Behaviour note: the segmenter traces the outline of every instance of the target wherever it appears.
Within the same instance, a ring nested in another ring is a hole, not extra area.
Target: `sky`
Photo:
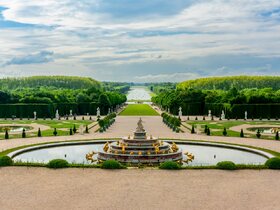
[[[153,82],[176,82],[203,77],[214,76],[243,75],[280,75],[280,0],[151,0],[23,0],[0,0],[0,77],[15,77],[37,75],[64,75],[87,76],[102,81]]]

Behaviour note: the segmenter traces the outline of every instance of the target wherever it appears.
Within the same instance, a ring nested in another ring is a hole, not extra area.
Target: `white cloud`
[[[91,1],[57,0],[38,1],[30,0],[0,0],[0,5],[8,8],[3,13],[3,19],[11,21],[28,24],[35,24],[35,27],[1,29],[0,38],[0,63],[9,63],[13,57],[18,58],[34,55],[39,52],[44,51],[54,52],[51,67],[67,73],[68,68],[62,69],[62,64],[76,64],[86,69],[90,69],[102,65],[118,66],[135,63],[162,62],[174,61],[188,63],[189,59],[218,55],[236,55],[253,56],[263,59],[280,57],[280,33],[279,16],[274,12],[270,15],[263,15],[280,7],[280,0],[206,0],[196,1],[178,12],[167,15],[153,15],[151,11],[146,21],[141,17],[128,14],[126,18],[114,18],[110,11],[101,11],[103,1],[95,0]],[[143,71],[151,72],[152,68]],[[145,16],[145,10],[142,15]],[[123,51],[127,53],[118,53]]]

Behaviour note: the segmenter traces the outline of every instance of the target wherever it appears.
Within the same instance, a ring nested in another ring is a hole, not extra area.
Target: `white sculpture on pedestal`
[[[208,110],[208,117],[212,117],[211,110]]]
[[[100,119],[100,108],[98,106],[97,111],[97,115],[96,113],[98,119],[99,117]]]
[[[58,110],[56,110],[56,112],[55,116],[57,120],[58,120],[60,116],[59,115]]]
[[[245,118],[243,119],[247,120],[247,116],[248,114],[246,110],[245,113]]]
[[[35,111],[33,112],[34,116],[34,120],[38,119],[37,118],[37,112]]]
[[[179,107],[179,116],[181,119],[182,115],[182,107]]]
[[[69,116],[70,116],[74,115],[72,114],[72,110],[70,110],[70,112]]]
[[[223,109],[222,112],[221,119],[224,120],[225,118],[225,114]]]

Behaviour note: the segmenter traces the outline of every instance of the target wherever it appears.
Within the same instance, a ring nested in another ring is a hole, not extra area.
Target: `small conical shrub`
[[[7,128],[5,131],[5,139],[9,139],[9,136]]]
[[[26,133],[24,128],[22,131],[22,138],[26,138]]]
[[[39,137],[42,137],[41,131],[39,127],[38,130],[37,136]]]
[[[275,140],[279,140],[279,131],[277,131],[275,136]]]
[[[205,117],[206,116],[203,116],[203,120],[206,120]]]
[[[58,133],[57,132],[56,128],[54,128],[53,135],[56,136],[57,136]]]
[[[214,121],[214,117],[212,115],[211,120]]]
[[[71,127],[70,130],[69,134],[72,135],[73,135],[73,131]]]
[[[205,124],[204,133],[207,134],[208,128],[207,124],[206,126]]]
[[[195,120],[198,120],[198,117],[195,117]]]
[[[208,128],[207,131],[207,135],[210,136],[211,135],[210,128]]]
[[[85,133],[89,133],[88,125],[86,125]]]
[[[261,136],[260,130],[258,129],[256,134],[257,138],[260,138]]]
[[[192,126],[191,133],[194,134],[195,133],[195,129],[193,124]]]
[[[223,136],[227,136],[227,131],[225,127],[223,131]]]
[[[74,124],[73,128],[73,132],[76,133],[77,131],[75,124]]]
[[[244,134],[243,129],[241,129],[240,136],[242,139],[244,136]]]

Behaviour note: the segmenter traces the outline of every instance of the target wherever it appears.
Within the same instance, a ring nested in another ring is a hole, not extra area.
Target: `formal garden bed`
[[[206,129],[210,129],[210,135],[213,136],[237,137],[242,137],[241,130],[242,128],[244,136],[244,137],[253,138],[258,138],[257,135],[257,129],[256,132],[247,132],[247,128],[250,127],[267,127],[269,123],[269,127],[273,127],[278,128],[280,127],[280,122],[278,121],[257,121],[231,120],[215,121],[196,120],[192,121],[188,121],[182,122],[185,126],[186,127],[191,131],[192,127],[194,127],[195,131],[196,134],[198,128],[198,133],[202,134],[203,135],[207,135]],[[272,134],[267,134],[261,133],[261,135],[259,139],[274,140],[276,139],[276,133]],[[239,128],[240,126],[240,130],[234,129],[235,127]],[[224,132],[226,129],[226,133]]]
[[[92,120],[85,119],[83,120],[58,120],[52,119],[54,120],[47,119],[29,120],[25,119],[23,120],[0,120],[0,126],[2,125],[5,127],[4,125],[21,125],[25,126],[36,127],[36,129],[33,129],[29,131],[26,130],[26,134],[24,138],[34,137],[38,137],[40,135],[39,132],[39,127],[40,129],[41,136],[54,136],[54,132],[56,129],[56,135],[59,136],[65,136],[70,135],[71,131],[69,130],[72,130],[72,134],[76,133],[73,131],[79,132],[79,127],[83,126],[85,132],[86,127],[91,125],[92,124],[98,124]],[[8,139],[18,138],[22,138],[23,136],[22,132],[23,131],[14,133],[8,131],[9,136]],[[5,139],[5,132],[1,132],[3,133],[0,133],[0,139]]]

